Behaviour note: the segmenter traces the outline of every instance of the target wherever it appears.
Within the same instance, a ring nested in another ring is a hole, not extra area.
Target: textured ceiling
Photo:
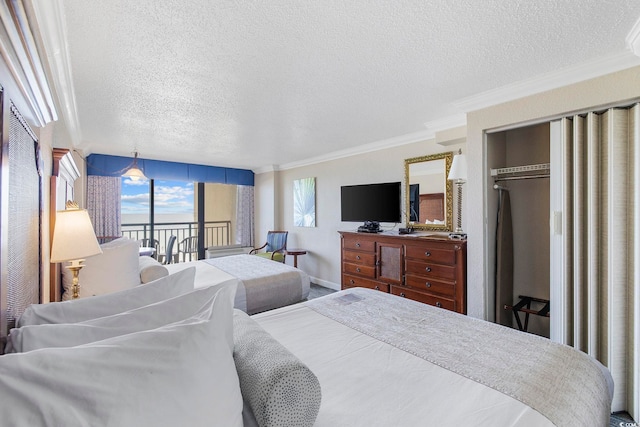
[[[59,25],[67,32],[61,47],[67,51],[78,130],[75,146],[85,151],[129,156],[136,147],[142,158],[150,158],[256,169],[279,165],[290,165],[365,145],[426,132],[425,123],[460,114],[455,103],[475,95],[627,51],[625,38],[640,16],[639,0],[551,0],[539,1],[471,0],[313,1],[287,0],[254,1],[170,0],[63,0]]]

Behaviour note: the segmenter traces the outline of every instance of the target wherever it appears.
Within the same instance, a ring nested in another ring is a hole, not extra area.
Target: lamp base
[[[76,299],[79,298],[79,292],[80,288],[79,281],[79,272],[84,266],[84,258],[79,260],[73,260],[70,265],[64,267],[68,269],[72,272],[72,289],[71,287],[72,295],[72,299]]]

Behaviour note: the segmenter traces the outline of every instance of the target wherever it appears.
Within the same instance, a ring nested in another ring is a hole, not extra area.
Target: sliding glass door
[[[176,237],[173,261],[189,261],[206,257],[206,248],[217,246],[226,246],[244,242],[247,238],[241,239],[242,227],[238,227],[238,210],[243,211],[238,194],[242,194],[242,186],[222,184],[159,180],[133,181],[128,178],[122,178],[122,196],[121,210],[123,235],[140,242],[141,246],[154,248],[162,261],[171,235]],[[252,221],[244,227],[252,227]],[[253,198],[251,197],[251,216]]]

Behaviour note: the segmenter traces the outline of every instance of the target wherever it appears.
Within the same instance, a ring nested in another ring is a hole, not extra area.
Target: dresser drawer
[[[427,262],[454,265],[456,262],[456,255],[455,250],[442,248],[423,247],[407,245],[405,257]]]
[[[441,295],[453,299],[455,298],[455,286],[454,282],[450,282],[438,280],[423,276],[408,274],[405,277],[405,285],[418,290]]]
[[[368,266],[364,265],[347,263],[345,262],[343,265],[343,272],[350,274],[358,275],[370,278],[376,278],[376,270],[375,266]]]
[[[351,276],[343,273],[342,280],[342,289],[345,289],[355,287],[361,287],[379,290],[388,294],[389,290],[389,285],[378,282],[377,281],[355,276]]]
[[[344,250],[343,255],[343,261],[355,264],[367,265],[371,266],[375,266],[375,257],[376,257],[375,253],[365,253],[356,251],[348,250]]]
[[[411,259],[406,259],[406,274],[412,274],[421,275],[426,277],[447,279],[454,280],[456,273],[456,267],[428,262],[418,261]]]
[[[455,311],[455,304],[454,300],[438,296],[409,289],[405,287],[391,286],[391,292],[392,294],[407,298],[427,304],[438,307],[453,311]]]
[[[375,252],[375,241],[373,240],[363,239],[358,236],[343,236],[343,248],[346,249],[354,250],[371,252]]]

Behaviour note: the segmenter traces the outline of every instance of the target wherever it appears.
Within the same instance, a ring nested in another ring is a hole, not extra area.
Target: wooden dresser
[[[365,287],[397,295],[460,313],[466,314],[466,241],[453,240],[435,235],[424,236],[408,235],[374,234],[351,232],[341,232],[341,271],[342,289],[354,287]]]

